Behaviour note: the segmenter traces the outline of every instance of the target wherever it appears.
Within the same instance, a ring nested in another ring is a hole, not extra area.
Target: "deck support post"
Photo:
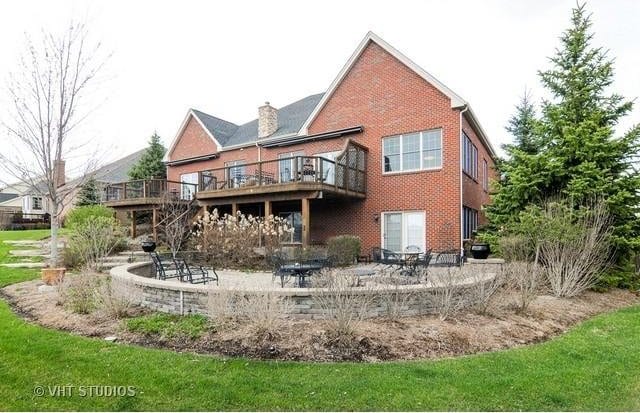
[[[231,204],[232,208],[232,216],[236,217],[238,210],[238,204],[234,202],[234,203]]]
[[[310,231],[310,199],[306,198],[302,198],[301,203],[302,227],[302,243],[303,247],[309,246],[310,236],[309,238]]]
[[[134,240],[135,239],[137,235],[136,232],[136,211],[134,210],[132,211],[131,212],[131,236]]]
[[[153,238],[156,243],[157,241],[157,221],[158,223],[157,216],[157,208],[153,208],[152,213],[152,224]]]
[[[272,202],[270,201],[265,201],[264,204],[264,216],[265,218],[272,214]]]

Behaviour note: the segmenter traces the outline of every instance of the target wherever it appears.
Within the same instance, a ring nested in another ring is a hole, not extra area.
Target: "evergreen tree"
[[[516,107],[515,113],[509,120],[505,129],[513,136],[513,144],[503,144],[503,149],[507,155],[506,159],[500,159],[496,164],[501,177],[494,185],[493,203],[488,206],[486,211],[492,225],[497,228],[507,225],[521,211],[529,204],[540,200],[542,196],[540,188],[546,186],[546,159],[542,153],[544,148],[539,135],[539,121],[536,116],[536,110],[531,100],[531,96],[526,90],[520,102]]]
[[[94,177],[91,177],[81,186],[78,195],[78,199],[75,205],[78,206],[82,206],[95,205],[100,204],[100,194],[99,194],[97,182]]]
[[[157,178],[166,178],[166,167],[163,162],[163,158],[165,154],[166,150],[160,142],[160,137],[154,132],[150,139],[148,147],[140,159],[128,172],[129,178],[133,180]]]
[[[619,259],[629,257],[631,251],[640,247],[640,221],[637,217],[640,210],[640,176],[632,164],[640,146],[640,127],[636,126],[620,137],[616,137],[614,129],[620,119],[631,112],[633,103],[616,94],[608,94],[607,89],[613,82],[613,63],[604,49],[591,46],[592,38],[590,16],[586,13],[584,5],[578,5],[572,12],[571,26],[561,37],[561,46],[550,60],[553,67],[539,73],[543,86],[550,91],[552,98],[542,102],[540,120],[529,122],[536,117],[529,106],[522,102],[507,128],[514,136],[515,144],[505,148],[510,158],[499,165],[505,178],[498,185],[493,201],[487,212],[494,226],[500,227],[518,219],[518,215],[525,207],[559,195],[571,200],[577,208],[598,198],[604,199],[612,216],[614,229],[614,241]]]
[[[553,68],[539,73],[543,85],[551,92],[553,100],[543,102],[540,136],[546,144],[548,176],[547,187],[543,189],[546,195],[562,194],[578,205],[596,197],[604,198],[612,215],[614,228],[614,240],[619,253],[625,254],[640,246],[640,227],[637,215],[640,204],[640,176],[633,167],[632,162],[640,147],[640,127],[636,126],[620,137],[614,137],[614,129],[621,118],[630,113],[633,103],[617,94],[608,94],[607,90],[614,80],[613,61],[602,48],[590,46],[594,34],[590,31],[591,21],[583,3],[573,10],[571,27],[561,37],[562,46],[551,59]]]

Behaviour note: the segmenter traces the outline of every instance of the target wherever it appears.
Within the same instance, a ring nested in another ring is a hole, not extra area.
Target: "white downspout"
[[[463,208],[463,164],[464,158],[463,150],[464,146],[463,139],[462,119],[463,113],[468,110],[468,106],[466,103],[462,109],[459,114],[459,172],[459,180],[460,190],[459,194],[460,198],[459,207],[460,241],[460,248],[461,258],[464,254],[463,239],[464,241]]]
[[[259,142],[256,141],[255,145],[257,148],[257,155],[258,153],[257,161],[260,162],[261,162],[261,145],[260,147]]]

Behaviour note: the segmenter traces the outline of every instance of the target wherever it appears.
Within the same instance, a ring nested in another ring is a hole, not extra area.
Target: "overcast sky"
[[[511,140],[503,128],[525,88],[531,89],[536,99],[544,95],[535,72],[549,67],[548,58],[559,44],[558,36],[568,27],[573,0],[413,1],[275,1],[244,2],[240,1],[5,1],[0,6],[0,76],[4,84],[8,71],[13,69],[24,45],[24,32],[36,33],[43,27],[49,30],[60,30],[73,18],[87,21],[93,36],[103,42],[105,50],[113,51],[97,93],[101,103],[86,123],[81,133],[101,143],[104,161],[113,160],[144,147],[155,129],[168,145],[175,135],[188,109],[192,107],[235,123],[243,123],[257,117],[257,107],[266,100],[279,107],[311,94],[325,91],[368,30],[372,30],[471,103],[495,147]],[[605,46],[616,60],[615,90],[630,98],[640,97],[640,0],[590,0],[586,6],[593,14],[594,44]],[[625,129],[640,120],[640,105],[620,126]],[[0,119],[8,109],[0,98]]]

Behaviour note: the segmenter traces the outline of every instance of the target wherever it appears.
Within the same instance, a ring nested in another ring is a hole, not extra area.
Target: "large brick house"
[[[402,252],[409,244],[436,251],[458,249],[483,219],[482,206],[489,202],[488,189],[494,166],[495,152],[467,102],[401,53],[373,33],[368,33],[324,94],[312,95],[277,109],[266,103],[258,109],[258,118],[246,124],[238,125],[193,109],[189,110],[166,154],[168,181],[181,182],[179,192],[184,199],[192,199],[201,207],[231,213],[238,210],[256,215],[274,214],[288,218],[296,229],[290,241],[306,245],[325,242],[329,236],[353,233],[361,238],[365,249],[378,246]]]

